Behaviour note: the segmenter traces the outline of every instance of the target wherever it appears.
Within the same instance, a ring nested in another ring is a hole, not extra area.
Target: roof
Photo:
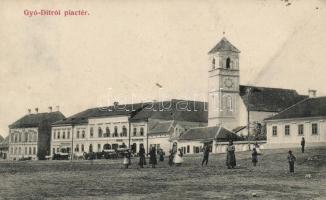
[[[234,45],[232,45],[224,36],[217,45],[216,43],[216,46],[209,51],[209,55],[210,54],[223,51],[230,51],[238,53],[240,53],[240,49],[239,51]]]
[[[182,135],[181,135],[179,139],[182,140],[211,140],[215,139],[218,141],[224,141],[235,140],[239,137],[236,134],[220,126],[211,126],[213,127],[210,127],[194,128],[187,131]]]
[[[323,97],[319,97],[309,98],[302,101],[296,104],[273,116],[266,119],[267,120],[285,119],[300,118],[321,117],[326,117],[326,98],[325,96]]]
[[[248,127],[246,126],[239,126],[235,128],[232,130],[234,133],[237,133],[246,128]]]
[[[152,126],[149,130],[149,131],[148,135],[151,136],[160,135],[164,133],[167,134],[170,130],[173,125],[174,122],[172,121],[167,121],[163,122],[158,122]]]
[[[194,101],[186,100],[181,100],[173,99],[169,101],[156,102],[150,103],[147,106],[132,117],[131,121],[139,121],[146,120],[150,118],[153,119],[170,120],[183,121],[196,122],[200,122],[207,123],[208,119],[208,113],[207,108],[208,110],[207,102]]]
[[[9,128],[21,128],[38,127],[42,122],[46,122],[53,123],[60,120],[65,118],[65,117],[61,112],[57,111],[56,112],[40,113],[27,114],[9,126]]]
[[[137,112],[145,106],[148,104],[142,103],[138,103],[136,104],[127,104],[115,105],[107,107],[100,107],[92,108],[88,109],[76,114],[69,117],[53,123],[53,125],[62,125],[79,124],[83,124],[88,123],[88,119],[93,118],[103,117],[118,116],[116,115],[125,116],[133,116],[133,114]]]
[[[247,109],[251,111],[256,111],[275,112],[279,112],[305,99],[309,97],[305,95],[300,95],[294,90],[290,89],[274,88],[260,87],[252,86],[240,85],[240,95]],[[249,102],[248,97],[247,93],[250,89]]]
[[[0,148],[8,148],[9,146],[9,136],[5,137],[7,138],[3,138],[5,139],[1,141],[0,144]]]

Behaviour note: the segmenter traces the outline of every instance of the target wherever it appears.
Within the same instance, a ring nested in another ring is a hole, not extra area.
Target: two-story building
[[[65,117],[61,112],[57,111],[56,112],[38,113],[36,109],[36,113],[29,113],[18,120],[9,126],[9,153],[8,158],[12,160],[17,160],[22,158],[41,159],[45,159],[45,155],[49,155],[50,151],[51,124],[55,122],[65,118]]]

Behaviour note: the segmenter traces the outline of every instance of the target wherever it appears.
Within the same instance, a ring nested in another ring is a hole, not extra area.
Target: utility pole
[[[247,91],[247,106],[248,104],[247,109],[247,129],[248,133],[247,134],[248,146],[249,150],[251,150],[250,143],[250,102],[251,88],[248,88]]]
[[[74,143],[73,145],[74,141],[74,121],[73,123],[74,118],[72,118],[72,130],[71,134],[72,132],[71,138],[72,136],[72,140],[70,141],[72,141],[71,150],[71,162],[73,160],[74,150]]]

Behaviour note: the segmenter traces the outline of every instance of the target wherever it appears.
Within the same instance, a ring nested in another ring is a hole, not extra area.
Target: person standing
[[[205,162],[207,167],[209,156],[210,150],[210,146],[208,145],[206,145],[204,149],[204,155],[202,163],[202,167]]]
[[[169,153],[170,153],[169,158],[169,162],[168,163],[170,167],[173,165],[174,154],[172,150],[170,150]]]
[[[126,169],[128,169],[129,165],[131,165],[131,153],[129,149],[128,149],[126,153],[125,151],[123,163]]]
[[[145,150],[143,145],[141,145],[139,151],[139,162],[140,168],[144,168],[143,167],[145,163]]]
[[[159,153],[159,158],[160,162],[163,162],[164,160],[164,156],[165,154],[163,150],[164,149],[160,149],[158,153]]]
[[[287,160],[288,158],[289,166],[290,173],[294,173],[294,164],[296,160],[296,158],[293,154],[291,150],[289,150]]]
[[[174,160],[173,160],[176,165],[176,166],[180,166],[183,162],[183,158],[181,157],[183,157],[183,153],[181,148],[180,147],[176,153],[175,152]]]
[[[258,153],[256,149],[257,148],[253,148],[252,156],[252,160],[253,166],[257,166],[256,165],[258,161]]]
[[[226,164],[229,170],[230,169],[232,168],[233,169],[236,165],[235,149],[234,144],[233,146],[233,141],[229,141],[229,143],[227,149],[227,153]]]
[[[156,163],[157,165],[156,151],[155,147],[152,147],[151,151],[150,152],[150,163],[152,166],[152,168],[155,168]]]
[[[306,138],[302,137],[301,144],[301,149],[302,153],[304,153],[305,147],[305,139]]]

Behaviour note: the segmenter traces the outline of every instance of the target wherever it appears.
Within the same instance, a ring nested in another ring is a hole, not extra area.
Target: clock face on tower
[[[230,78],[225,78],[223,82],[225,88],[228,89],[232,89],[234,87],[234,83],[232,79]]]

